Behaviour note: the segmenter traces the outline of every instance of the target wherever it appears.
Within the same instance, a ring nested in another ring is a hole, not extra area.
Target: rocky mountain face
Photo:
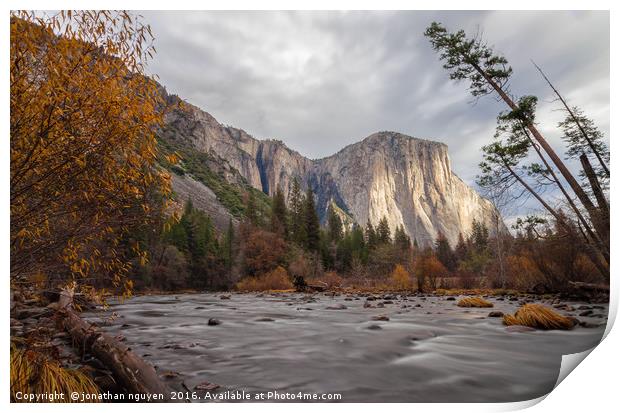
[[[442,232],[454,246],[460,233],[468,234],[474,219],[486,223],[490,229],[495,227],[496,211],[490,202],[482,197],[452,172],[447,146],[441,143],[414,138],[394,132],[382,132],[376,133],[355,144],[346,147],[332,156],[317,160],[311,160],[292,150],[279,140],[257,140],[242,130],[221,124],[209,114],[194,106],[184,103],[167,112],[163,138],[187,145],[226,164],[217,172],[229,182],[238,182],[240,176],[251,186],[271,196],[279,186],[288,197],[294,177],[298,179],[304,189],[308,186],[314,191],[320,216],[324,218],[329,204],[333,202],[362,226],[369,219],[375,226],[384,215],[393,230],[401,224],[409,236],[421,245],[428,245]],[[192,196],[187,187],[196,187],[197,182],[186,183],[191,177],[173,179],[173,190],[183,192],[185,198]],[[221,212],[223,208],[211,206],[208,210]],[[209,196],[201,198],[217,202],[217,197]],[[169,103],[177,102],[168,96]]]

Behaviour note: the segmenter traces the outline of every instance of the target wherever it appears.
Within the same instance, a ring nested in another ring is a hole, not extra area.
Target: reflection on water
[[[138,297],[110,307],[121,317],[104,329],[112,333],[125,335],[129,347],[156,365],[159,371],[172,371],[180,373],[172,387],[192,389],[204,381],[220,384],[220,391],[232,390],[331,393],[341,393],[343,402],[505,402],[532,399],[550,391],[557,380],[562,355],[587,350],[600,341],[605,327],[557,331],[509,332],[501,323],[501,318],[488,318],[489,309],[463,309],[442,297],[390,297],[382,308],[364,308],[366,297],[289,294],[232,294],[230,299],[221,299],[219,294],[194,294],[190,295]],[[514,312],[519,303],[492,299],[495,311]],[[581,319],[601,323],[605,321],[607,306],[595,309],[592,315]],[[390,321],[372,320],[381,315],[387,316]],[[220,325],[209,325],[209,319],[219,319]],[[107,314],[90,315],[91,321]],[[376,300],[370,303],[374,306],[384,301]]]

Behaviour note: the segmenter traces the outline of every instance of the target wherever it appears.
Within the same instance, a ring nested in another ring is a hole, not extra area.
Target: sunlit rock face
[[[454,246],[460,233],[469,234],[473,219],[486,223],[491,231],[495,228],[495,207],[467,185],[452,172],[447,145],[440,143],[411,137],[393,132],[376,133],[355,144],[346,147],[332,156],[317,160],[308,159],[277,140],[257,140],[242,130],[221,124],[209,114],[192,105],[186,104],[182,108],[170,111],[166,116],[167,127],[175,132],[175,139],[184,139],[200,151],[211,152],[224,160],[244,177],[250,185],[271,195],[279,186],[288,197],[295,176],[305,190],[309,185],[315,193],[320,217],[324,219],[329,202],[334,202],[362,226],[369,220],[376,225],[384,215],[393,229],[402,224],[409,236],[423,246],[431,243],[442,232]]]

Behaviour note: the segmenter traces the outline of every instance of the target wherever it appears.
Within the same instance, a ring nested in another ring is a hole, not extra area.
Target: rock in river
[[[334,305],[326,307],[327,310],[340,310],[347,309],[347,307],[343,304],[338,304]]]

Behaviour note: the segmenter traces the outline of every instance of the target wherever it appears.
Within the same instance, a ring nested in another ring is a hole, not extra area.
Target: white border
[[[91,411],[106,411],[117,408],[113,405],[22,405],[9,403],[9,299],[9,229],[10,223],[9,194],[9,167],[10,163],[9,126],[9,44],[8,11],[12,9],[69,9],[73,8],[110,9],[122,8],[138,10],[255,9],[273,10],[284,9],[323,10],[344,10],[353,9],[376,10],[386,9],[449,10],[497,10],[611,10],[611,74],[618,70],[617,55],[614,49],[618,32],[614,7],[618,2],[599,0],[582,1],[568,0],[561,2],[525,0],[517,2],[480,0],[467,2],[428,0],[412,2],[393,0],[374,2],[359,0],[328,1],[324,0],[294,2],[281,0],[264,1],[232,0],[226,2],[192,1],[177,0],[173,2],[153,1],[46,1],[19,1],[9,0],[6,4],[2,24],[2,44],[3,52],[0,56],[0,70],[5,80],[2,85],[3,98],[0,102],[3,134],[1,155],[3,164],[1,193],[3,198],[1,228],[4,235],[0,248],[6,271],[0,294],[6,298],[0,333],[4,339],[4,345],[0,360],[5,369],[0,377],[1,399],[10,411]],[[387,408],[392,412],[431,411],[474,411],[478,413],[490,411],[511,411],[532,406],[531,411],[557,410],[562,412],[609,411],[617,409],[618,392],[616,383],[620,343],[619,332],[611,329],[617,312],[618,300],[617,277],[612,274],[612,301],[610,307],[610,316],[605,339],[586,360],[546,397],[532,401],[506,404],[389,404],[323,405],[307,404],[303,405],[277,404],[231,404],[217,403],[206,405],[190,404],[182,407],[194,411],[252,410],[289,413],[293,409],[300,412],[313,412],[317,409],[339,411],[344,407],[359,412],[372,412]],[[135,411],[168,412],[177,405],[152,404],[118,407],[122,409],[129,408]],[[611,108],[617,107],[617,82],[611,77]],[[612,215],[612,251],[615,245],[617,222]],[[615,206],[619,200],[612,180],[611,203]],[[612,120],[610,127],[610,136],[614,136],[615,124]],[[612,157],[612,164],[616,163],[615,153]]]

